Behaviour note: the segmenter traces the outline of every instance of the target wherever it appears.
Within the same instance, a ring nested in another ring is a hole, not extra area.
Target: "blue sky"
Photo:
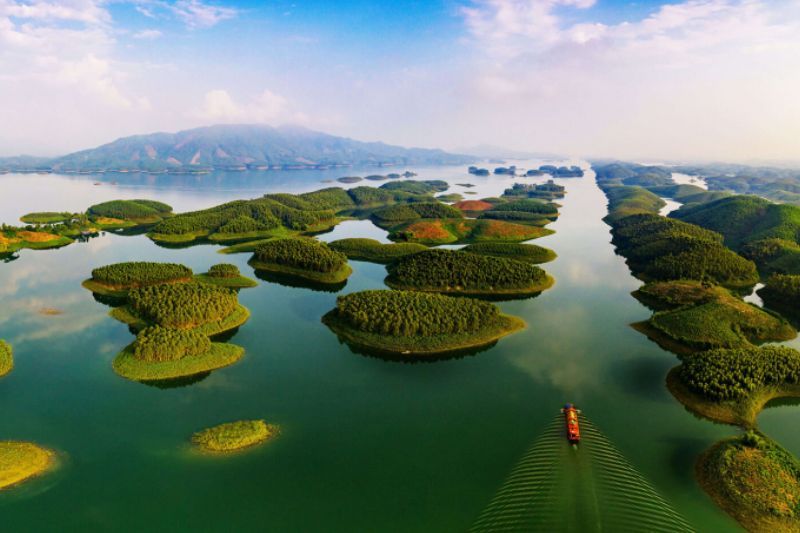
[[[685,0],[681,1],[555,0],[332,1],[217,2],[205,0],[0,0],[0,105],[0,155],[25,153],[56,154],[100,144],[128,134],[175,130],[222,122],[294,123],[340,135],[409,145],[457,148],[480,144],[590,156],[704,159],[800,159],[800,104],[795,96],[800,88],[800,2],[796,0]]]

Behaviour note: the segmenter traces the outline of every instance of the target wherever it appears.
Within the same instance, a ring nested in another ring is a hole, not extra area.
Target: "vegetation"
[[[129,289],[133,288],[166,283],[182,282],[191,280],[193,274],[192,270],[183,265],[172,263],[142,262],[122,262],[93,269],[89,287],[91,291],[96,288],[117,289]]]
[[[471,244],[461,249],[461,251],[480,255],[511,259],[525,262],[535,264],[545,263],[553,260],[558,256],[551,250],[537,245],[513,243],[478,243]]]
[[[97,217],[104,217],[123,220],[129,220],[144,223],[154,223],[171,214],[172,207],[163,203],[151,200],[114,200],[90,206],[87,212],[90,216]]]
[[[265,420],[242,420],[222,424],[199,431],[192,436],[192,442],[204,451],[213,452],[230,452],[253,446],[269,440],[279,434],[276,426],[266,424]]]
[[[209,350],[211,343],[208,337],[194,330],[183,330],[166,328],[159,326],[151,326],[141,331],[133,345],[133,357],[144,362],[157,362],[174,361],[201,354]]]
[[[210,323],[220,322],[237,311],[239,306],[236,293],[232,290],[207,284],[185,283],[139,287],[131,290],[129,294],[130,308],[137,317],[149,323],[171,328],[190,329]]]
[[[661,198],[645,189],[638,187],[615,186],[604,189],[609,202],[609,213],[604,220],[608,223],[613,225],[615,221],[619,220],[631,215],[638,214],[657,214],[666,204]]]
[[[24,215],[19,220],[27,224],[48,224],[59,223],[71,220],[74,214],[67,212],[37,212]]]
[[[409,355],[426,355],[476,347],[492,343],[501,337],[524,327],[524,322],[516,318],[501,314],[498,308],[492,304],[477,300],[414,292],[373,290],[349,294],[337,298],[337,307],[322,318],[324,322],[345,341],[361,346],[387,352]]]
[[[446,191],[449,187],[447,182],[439,180],[427,180],[423,181],[413,180],[404,180],[402,181],[394,181],[381,185],[380,188],[389,191],[400,191],[413,194],[423,195]]]
[[[337,251],[346,255],[348,259],[366,261],[385,264],[390,263],[408,255],[428,250],[426,246],[415,243],[401,243],[383,244],[376,240],[364,238],[348,238],[331,242],[328,244],[331,250]]]
[[[758,267],[760,271],[766,274],[774,273],[800,275],[800,244],[782,239],[764,239],[749,242],[743,245],[739,251],[742,256],[754,262]]]
[[[160,381],[192,376],[205,373],[234,364],[244,355],[244,348],[235,345],[224,343],[209,343],[207,351],[186,353],[182,357],[178,358],[149,361],[137,357],[135,352],[139,338],[117,355],[112,364],[113,369],[118,375],[134,381]],[[165,348],[153,348],[157,352],[170,354],[169,349]],[[173,347],[180,350],[183,344],[174,341]]]
[[[277,272],[294,275],[314,281],[325,283],[339,283],[345,280],[352,272],[347,263],[347,256],[330,248],[324,243],[311,239],[279,239],[262,244],[256,249],[250,264],[256,269]]]
[[[381,225],[391,225],[406,221],[420,219],[455,218],[463,218],[462,212],[457,209],[442,203],[428,203],[418,202],[415,203],[387,206],[372,213],[372,219],[377,223]]]
[[[647,322],[636,324],[637,328],[658,341],[666,337],[668,346],[673,342],[690,349],[731,348],[747,347],[769,341],[781,341],[793,338],[798,334],[787,322],[751,304],[746,303],[721,287],[704,286],[696,282],[682,282],[653,283],[639,291],[651,300],[663,302],[676,308],[656,312]]]
[[[391,230],[389,238],[396,241],[413,242],[430,245],[481,242],[520,242],[552,234],[552,230],[539,227],[495,220],[453,219],[440,219],[438,220],[422,220],[399,225]]]
[[[0,254],[9,254],[24,249],[30,249],[37,250],[57,248],[71,244],[74,241],[68,237],[46,231],[42,231],[29,225],[29,229],[17,228],[3,224],[0,228]]]
[[[763,288],[757,292],[767,306],[778,310],[784,313],[791,318],[798,318],[800,312],[800,275],[782,275],[778,274],[770,277]]]
[[[0,490],[7,488],[44,473],[53,466],[55,454],[51,451],[30,442],[10,441],[0,441]]]
[[[210,284],[233,289],[250,288],[257,286],[257,282],[245,276],[241,275],[239,269],[235,265],[229,264],[219,264],[211,267],[207,273],[203,274],[195,275],[194,279],[198,282]]]
[[[696,473],[700,484],[716,503],[737,520],[749,531],[791,532],[800,530],[800,463],[787,451],[757,431],[749,431],[741,437],[725,440],[713,446],[700,457],[696,465]]]
[[[239,269],[236,265],[230,264],[218,264],[211,267],[208,272],[208,276],[212,277],[221,278],[235,278],[241,276]]]
[[[550,180],[543,184],[523,184],[515,183],[511,188],[504,190],[503,197],[520,197],[550,199],[563,198],[565,194],[565,187],[556,184]]]
[[[450,193],[448,194],[443,194],[436,196],[436,199],[441,202],[454,203],[462,201],[465,197],[459,193]]]
[[[724,246],[720,235],[694,225],[651,214],[637,214],[617,220],[612,227],[613,242],[617,247],[619,253],[627,258],[629,266],[634,274],[646,280],[676,280],[683,279],[704,280],[730,287],[744,287],[754,285],[759,278],[754,264],[738,255]]]
[[[11,371],[13,367],[13,358],[12,349],[11,345],[4,341],[0,339],[0,377],[3,377]]]
[[[508,294],[527,294],[540,292],[552,286],[554,280],[540,268],[530,264],[514,260],[449,250],[429,250],[405,257],[388,267],[389,275],[385,281],[391,288],[477,295]]]
[[[464,212],[476,212],[489,210],[493,209],[495,204],[482,200],[465,200],[457,203],[452,206]]]

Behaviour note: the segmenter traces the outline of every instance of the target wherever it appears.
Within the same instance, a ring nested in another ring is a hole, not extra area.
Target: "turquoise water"
[[[504,311],[525,318],[529,328],[474,356],[426,363],[393,362],[352,353],[319,320],[334,305],[336,294],[261,282],[257,288],[241,291],[240,300],[253,314],[231,341],[248,350],[243,361],[186,387],[163,389],[122,380],[113,373],[110,360],[134,337],[79,285],[95,266],[126,260],[176,261],[202,272],[215,262],[234,262],[248,275],[247,254],[220,256],[211,244],[176,250],[158,247],[143,236],[126,237],[109,234],[58,250],[21,253],[19,259],[0,265],[0,336],[14,344],[16,368],[0,382],[0,439],[29,439],[60,451],[62,464],[57,472],[0,494],[0,518],[15,531],[173,531],[177,530],[390,531],[463,531],[469,529],[564,402],[573,401],[664,498],[699,531],[737,530],[737,525],[716,507],[695,484],[691,468],[698,453],[735,430],[697,419],[672,398],[663,384],[667,372],[678,360],[628,326],[651,313],[628,294],[639,285],[610,245],[604,198],[590,173],[583,179],[560,179],[568,191],[553,235],[536,241],[560,254],[556,261],[543,266],[557,279],[555,286],[536,298],[500,303]],[[275,191],[303,191],[329,186],[320,182],[353,172],[349,170],[218,174],[194,176],[0,176],[0,221],[10,223],[26,211],[83,209],[96,201],[118,197],[158,199],[185,210]],[[198,429],[230,420],[257,417],[282,426],[282,435],[266,446],[231,457],[203,457],[190,451],[187,438]],[[420,168],[418,179],[445,179],[452,183],[475,182],[476,196],[497,195],[514,179],[470,176],[461,168]],[[798,406],[782,406],[762,414],[763,429],[796,454],[800,451],[800,433],[791,424]],[[341,293],[383,287],[384,266],[352,261],[354,273]],[[385,232],[366,222],[347,222],[322,239],[361,236],[385,239]],[[64,310],[60,316],[40,316],[43,306]]]

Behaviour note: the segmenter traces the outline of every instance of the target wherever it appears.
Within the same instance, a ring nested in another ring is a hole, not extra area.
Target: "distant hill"
[[[63,172],[114,171],[146,171],[150,172],[175,171],[197,172],[218,169],[242,170],[248,169],[326,168],[332,166],[363,165],[391,166],[396,165],[414,165],[464,164],[474,162],[474,156],[451,154],[437,149],[406,148],[375,142],[362,142],[292,126],[274,127],[263,125],[219,125],[169,133],[158,133],[126,137],[102,146],[47,160],[38,158],[29,169],[20,158],[0,158],[0,168],[33,170],[44,167]]]
[[[460,153],[466,153],[484,159],[497,160],[520,159],[518,160],[531,159],[564,159],[564,156],[552,153],[538,152],[531,152],[509,149],[492,145],[483,144],[469,147],[459,148],[456,150]]]

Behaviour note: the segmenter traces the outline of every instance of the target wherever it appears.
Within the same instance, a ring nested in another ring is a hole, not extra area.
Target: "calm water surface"
[[[143,236],[126,237],[109,234],[55,251],[23,251],[17,260],[0,265],[0,336],[14,344],[16,369],[0,382],[0,439],[29,439],[60,451],[60,470],[0,495],[1,528],[16,531],[172,531],[179,530],[392,531],[463,531],[473,523],[529,446],[544,430],[564,401],[574,401],[647,479],[700,531],[737,530],[735,523],[715,507],[694,482],[692,470],[696,455],[721,438],[735,434],[734,429],[697,419],[677,403],[664,387],[664,377],[678,360],[627,326],[651,314],[628,294],[639,286],[609,242],[605,199],[590,173],[583,179],[560,179],[568,191],[554,235],[536,241],[557,251],[559,258],[545,267],[557,280],[555,287],[536,298],[500,303],[503,311],[524,317],[530,327],[475,356],[427,363],[398,363],[352,353],[319,320],[334,305],[336,294],[261,282],[257,288],[241,291],[240,300],[253,314],[231,341],[248,350],[243,361],[184,388],[162,389],[125,380],[112,373],[111,360],[134,337],[79,285],[95,266],[126,260],[176,261],[202,272],[219,261],[234,262],[248,275],[247,255],[220,256],[212,244],[177,250],[158,247]],[[13,223],[19,215],[32,210],[80,210],[97,201],[114,198],[154,198],[171,204],[179,211],[279,191],[299,192],[329,186],[319,182],[354,172],[336,171],[213,174],[202,176],[0,176],[0,221]],[[188,447],[188,438],[195,430],[230,420],[257,417],[282,426],[280,438],[258,449],[225,458],[196,456]],[[514,179],[470,176],[461,168],[419,168],[419,179],[446,179],[453,192],[476,191],[474,198],[500,194]],[[764,429],[792,451],[800,454],[800,431],[796,431],[797,406],[771,408],[761,417]],[[341,293],[384,287],[385,267],[352,261],[354,273]],[[363,236],[385,240],[385,233],[368,222],[346,222],[321,239]],[[43,306],[64,310],[60,316],[40,316]],[[469,182],[479,185],[469,190],[454,184]]]

